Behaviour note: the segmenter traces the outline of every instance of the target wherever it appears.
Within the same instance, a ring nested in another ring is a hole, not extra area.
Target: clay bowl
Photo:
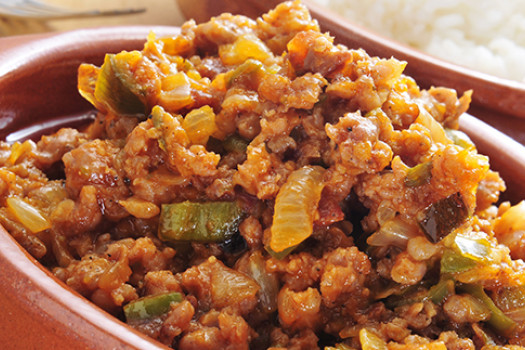
[[[71,125],[85,122],[80,116],[90,110],[91,106],[78,95],[76,87],[76,73],[78,65],[83,61],[101,65],[105,53],[141,48],[150,28],[138,27],[121,27],[117,28],[82,30],[48,36],[34,36],[0,40],[0,138],[14,140],[55,130],[58,126]],[[19,246],[0,225],[0,308],[3,314],[0,320],[0,337],[4,349],[44,349],[166,349],[162,345],[145,337],[92,304],[60,282]],[[525,147],[469,114],[461,118],[461,126],[479,146],[480,152],[490,156],[493,167],[501,172],[509,187],[509,198],[515,201],[525,197]],[[179,32],[177,28],[164,27],[152,29],[160,35]],[[21,130],[30,134],[16,133]]]
[[[477,117],[509,135],[520,143],[525,144],[525,83],[499,78],[450,63],[426,54],[390,39],[383,37],[350,22],[336,13],[310,0],[301,0],[309,9],[313,17],[318,20],[322,31],[328,32],[335,37],[335,41],[351,48],[363,48],[371,55],[387,58],[394,57],[408,62],[405,72],[416,79],[420,86],[426,88],[433,86],[443,86],[456,89],[460,94],[468,90],[474,90],[472,108]],[[212,0],[177,0],[180,10],[187,19],[193,18],[198,22],[203,22],[214,16],[224,12],[246,15],[255,18],[273,8],[284,0],[224,0],[220,1]]]
[[[61,125],[78,125],[86,122],[82,116],[92,107],[78,95],[76,87],[77,66],[83,62],[102,64],[105,53],[136,49],[141,49],[150,30],[162,35],[178,33],[178,27],[117,27],[73,31],[61,34],[28,36],[0,39],[0,138],[15,140],[56,130]],[[167,349],[163,345],[146,337],[95,306],[54,277],[14,241],[0,225],[0,308],[3,314],[0,320],[0,338],[4,349]],[[30,134],[17,134],[22,129]]]

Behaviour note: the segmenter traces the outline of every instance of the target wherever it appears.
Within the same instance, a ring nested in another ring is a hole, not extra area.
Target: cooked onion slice
[[[291,173],[286,182],[281,188],[276,198],[274,210],[273,223],[271,229],[271,233],[270,248],[276,253],[281,252],[288,248],[296,246],[307,238],[312,234],[314,218],[324,185],[323,179],[324,169],[318,166],[306,166]]]
[[[20,198],[16,197],[10,197],[6,199],[7,207],[16,218],[16,219],[33,233],[37,233],[45,230],[51,227],[50,222],[40,213],[38,209],[26,202]]]

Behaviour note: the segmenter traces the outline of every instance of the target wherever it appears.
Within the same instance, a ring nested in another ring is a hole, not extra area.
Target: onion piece
[[[367,328],[362,328],[359,332],[359,339],[363,350],[387,350],[388,348],[387,343],[380,337],[373,332],[366,329]]]
[[[171,111],[176,111],[190,105],[194,102],[192,95],[191,81],[185,72],[179,72],[165,77],[161,79],[161,91],[159,95],[159,103],[167,109]]]
[[[160,208],[155,204],[151,202],[135,197],[131,197],[125,200],[119,200],[118,203],[125,208],[127,212],[135,217],[143,219],[149,219],[156,216],[160,213]]]
[[[277,308],[277,299],[280,288],[279,281],[276,273],[267,272],[266,267],[266,262],[260,250],[257,250],[248,257],[247,269],[243,272],[254,279],[260,285],[259,296],[259,302],[263,311],[267,313],[273,313]]]
[[[511,207],[495,222],[494,229],[495,234],[499,237],[500,236],[517,231],[525,231],[525,220],[522,219],[525,217],[525,201],[521,201],[520,203]]]
[[[271,229],[270,247],[272,251],[278,253],[292,247],[296,246],[309,237],[313,231],[313,224],[315,215],[324,185],[323,178],[325,170],[318,166],[306,166],[291,173],[286,182],[281,188],[276,198],[274,210],[273,223]]]
[[[493,300],[498,307],[502,310],[505,315],[517,322],[525,322],[525,286],[519,286],[517,287],[508,287],[500,288],[497,292],[493,294]]]
[[[464,132],[457,130],[453,129],[445,128],[445,132],[446,134],[454,143],[462,148],[467,149],[473,149],[476,147],[475,146],[471,139]]]
[[[367,238],[367,244],[371,246],[395,246],[404,249],[406,249],[409,239],[416,237],[420,234],[420,229],[416,224],[405,219],[400,216],[397,216],[383,223],[380,229]]]
[[[8,210],[15,216],[17,220],[33,233],[37,233],[45,230],[51,228],[51,223],[40,213],[38,209],[26,202],[22,199],[17,197],[10,197],[6,199],[6,201]]]
[[[263,41],[253,34],[247,34],[239,37],[233,44],[221,45],[219,48],[219,56],[225,65],[233,65],[240,64],[251,58],[263,62],[272,57],[273,55],[269,48],[265,45]]]
[[[434,119],[434,117],[428,112],[423,104],[418,104],[419,110],[419,114],[415,122],[420,124],[424,126],[429,130],[432,140],[436,143],[440,143],[445,145],[453,143],[453,142],[447,135],[442,125]]]
[[[195,109],[188,113],[185,117],[182,124],[183,129],[185,130],[189,139],[192,144],[206,145],[210,136],[218,129],[215,122],[215,114],[213,110],[210,106],[206,105],[198,109]]]

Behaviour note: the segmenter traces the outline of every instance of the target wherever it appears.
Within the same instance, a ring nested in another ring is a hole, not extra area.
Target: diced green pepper
[[[264,67],[263,63],[255,59],[250,58],[243,63],[238,66],[233,70],[228,73],[226,78],[227,86],[229,87],[235,83],[239,79],[244,76],[247,76],[260,73],[264,71]]]
[[[404,181],[405,186],[410,187],[415,187],[420,186],[429,182],[432,176],[431,170],[433,166],[432,161],[428,161],[419,164],[407,170],[407,174]]]
[[[445,132],[448,138],[450,138],[454,143],[462,148],[463,148],[467,149],[475,147],[474,144],[468,136],[463,132],[458,130],[447,128],[445,128]]]
[[[266,245],[264,248],[272,257],[277,259],[280,260],[284,259],[287,255],[288,255],[296,248],[298,247],[296,246],[298,245],[287,248],[284,250],[280,252],[275,252],[275,251],[271,249],[270,245]]]
[[[442,256],[441,261],[441,273],[457,273],[467,271],[477,266],[477,262],[469,258],[462,255],[461,253],[454,249],[445,249]]]
[[[159,229],[158,233],[160,240],[174,242],[186,241],[207,242],[222,242],[234,235],[238,230],[239,224],[243,216],[243,212],[237,202],[194,202],[186,201],[181,203],[165,204],[161,206]]]
[[[146,319],[161,315],[168,312],[170,309],[171,302],[181,302],[183,299],[182,293],[176,292],[164,293],[166,294],[153,295],[140,298],[133,301],[124,306],[123,310],[127,321],[134,320],[139,320]]]
[[[495,304],[493,300],[486,294],[482,286],[478,285],[470,284],[463,284],[457,287],[461,292],[467,293],[476,298],[484,304],[490,311],[491,315],[489,320],[487,321],[489,325],[501,334],[505,334],[511,331],[516,327],[516,323],[511,319],[504,314]]]
[[[434,304],[438,305],[449,297],[455,293],[455,282],[451,279],[443,279],[435,285],[429,289],[428,295],[430,299]]]
[[[468,209],[464,203],[460,193],[456,193],[430,205],[422,211],[418,217],[418,222],[421,228],[431,242],[436,243],[446,236],[456,228],[460,226],[468,217]]]
[[[115,114],[122,115],[145,117],[146,111],[146,98],[142,88],[136,84],[130,72],[121,61],[126,58],[119,59],[115,54],[107,54],[99,73],[94,92],[96,100],[104,105]],[[117,55],[132,55],[133,53],[124,52]]]
[[[402,287],[398,292],[391,295],[384,300],[385,305],[390,309],[394,309],[401,306],[408,305],[421,302],[428,300],[428,291],[426,286],[427,282],[425,281],[418,284],[405,287]]]
[[[236,134],[235,134],[228,136],[223,142],[223,146],[225,151],[229,153],[244,153],[246,152],[249,141],[246,140],[242,138]]]
[[[491,246],[489,241],[484,238],[474,238],[461,234],[457,234],[453,239],[453,244],[444,251],[441,261],[441,273],[457,273],[467,271],[475,267],[490,261],[491,257]]]

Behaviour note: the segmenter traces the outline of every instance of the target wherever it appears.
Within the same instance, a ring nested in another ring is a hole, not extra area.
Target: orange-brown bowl
[[[89,29],[57,34],[26,36],[0,39],[0,138],[13,140],[24,136],[16,132],[21,130],[30,131],[34,135],[52,131],[61,125],[73,125],[83,122],[82,118],[76,118],[91,110],[90,105],[78,94],[76,86],[77,67],[83,62],[102,64],[105,53],[142,48],[148,34],[152,30],[159,35],[179,33],[179,29],[175,27],[148,27],[133,26],[127,27]],[[0,226],[0,309],[2,313],[0,320],[0,348],[7,349],[167,349],[163,345],[146,337],[94,305],[67,287],[34,259]]]
[[[105,53],[141,48],[150,29],[160,35],[177,33],[179,29],[171,27],[146,28],[142,27],[119,27],[75,31],[67,33],[6,39],[0,39],[0,138],[14,140],[23,136],[16,131],[32,129],[33,134],[51,131],[66,120],[67,126],[71,124],[70,116],[82,115],[92,107],[77,94],[76,82],[77,68],[82,61],[101,65]],[[15,240],[0,225],[0,309],[2,313],[0,320],[1,349],[166,349],[163,345],[149,339],[103,311],[64,285],[19,246]],[[521,145],[483,122],[469,115],[461,117],[461,126],[478,145],[480,152],[489,155],[493,168],[500,171],[509,188],[507,197],[515,201],[525,197],[525,148]]]

